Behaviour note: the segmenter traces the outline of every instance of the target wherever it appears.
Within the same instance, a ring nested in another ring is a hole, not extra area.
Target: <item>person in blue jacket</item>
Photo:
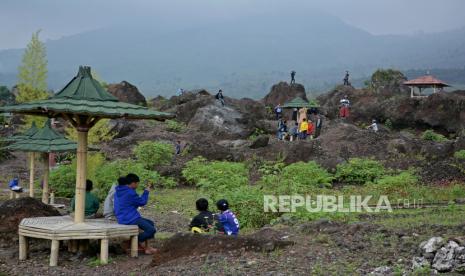
[[[115,189],[114,202],[114,210],[118,223],[128,225],[137,225],[143,232],[139,233],[138,238],[139,246],[139,250],[143,251],[147,254],[154,254],[156,250],[148,245],[148,240],[153,239],[156,232],[156,230],[154,222],[148,219],[142,217],[138,211],[138,208],[146,205],[149,198],[150,187],[145,187],[143,194],[139,196],[136,191],[140,181],[139,177],[136,175],[131,173],[126,176],[126,181],[122,181]]]
[[[222,227],[219,230],[225,234],[228,235],[237,236],[239,232],[239,228],[240,228],[239,222],[235,215],[229,208],[229,204],[227,200],[223,199],[222,199],[217,202],[217,207],[220,212],[220,214],[216,216],[218,220]]]

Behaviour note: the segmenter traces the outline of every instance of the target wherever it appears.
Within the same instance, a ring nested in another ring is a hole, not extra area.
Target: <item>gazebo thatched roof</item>
[[[305,107],[306,108],[315,108],[319,107],[318,103],[315,101],[314,100],[309,102],[306,101],[300,97],[297,97],[287,102],[281,107],[286,108],[301,108]]]

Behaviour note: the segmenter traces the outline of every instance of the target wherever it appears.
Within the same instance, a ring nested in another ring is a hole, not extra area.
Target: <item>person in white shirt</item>
[[[378,126],[376,120],[372,120],[372,124],[366,128],[373,130],[374,132],[378,132]]]

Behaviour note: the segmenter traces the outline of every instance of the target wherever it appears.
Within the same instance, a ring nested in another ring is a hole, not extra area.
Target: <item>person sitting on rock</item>
[[[370,129],[375,132],[378,132],[379,128],[378,127],[377,122],[374,118],[372,121],[372,124],[367,127],[367,129]]]
[[[95,218],[100,205],[99,202],[98,198],[93,194],[91,192],[93,188],[93,182],[90,180],[86,180],[86,184],[85,205],[85,217],[89,219],[91,218]],[[75,198],[74,196],[70,203],[71,209],[74,213],[75,210]]]
[[[223,233],[227,235],[237,236],[239,232],[240,226],[239,222],[235,215],[229,208],[229,204],[227,200],[223,199],[222,199],[217,202],[217,207],[220,212],[221,213],[214,217],[218,220],[221,225],[218,230],[218,231]]]
[[[196,201],[196,208],[199,212],[199,214],[194,217],[191,222],[189,226],[192,232],[196,233],[200,233],[207,232],[212,228],[213,222],[213,213],[208,210],[208,206],[209,206],[208,200],[204,198],[201,198]]]
[[[126,176],[126,180],[122,185],[118,185],[115,190],[114,205],[115,213],[118,223],[126,225],[136,225],[143,231],[138,235],[139,247],[139,251],[143,251],[146,254],[152,254],[156,253],[156,250],[148,245],[148,240],[153,239],[156,232],[156,230],[154,222],[148,219],[142,217],[138,211],[138,208],[146,205],[148,201],[151,188],[150,186],[145,187],[143,194],[139,196],[136,191],[140,181],[139,177],[136,175],[131,173]]]
[[[279,140],[283,140],[285,135],[286,135],[288,130],[287,127],[287,122],[285,119],[283,122],[282,120],[280,124],[279,125],[278,134],[278,138]]]
[[[300,124],[299,131],[300,134],[299,137],[301,140],[305,140],[307,136],[308,127],[308,123],[306,118],[304,118]]]
[[[11,191],[18,193],[22,193],[24,188],[20,187],[19,183],[19,179],[18,177],[14,177],[9,183],[9,187]]]
[[[216,95],[216,99],[220,101],[221,104],[224,108],[225,104],[223,93],[221,89],[220,89]]]
[[[277,121],[278,120],[282,118],[282,108],[280,104],[278,104],[274,109]]]

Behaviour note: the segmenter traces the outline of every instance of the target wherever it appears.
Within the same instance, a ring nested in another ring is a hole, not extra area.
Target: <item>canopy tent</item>
[[[3,141],[9,142],[20,141],[29,138],[35,134],[38,130],[36,126],[35,122],[33,122],[30,128],[24,132],[10,137],[4,138]],[[35,158],[35,154],[34,152],[30,152],[29,157],[29,171],[30,169],[29,178],[29,195],[30,197],[34,197],[34,177],[35,171],[34,166]]]
[[[36,131],[36,133],[28,138],[24,138],[6,147],[6,149],[16,151],[21,151],[33,153],[42,153],[42,156],[44,168],[43,182],[42,203],[49,204],[49,190],[48,183],[50,167],[50,152],[58,152],[75,151],[77,148],[77,143],[67,139],[61,134],[55,131],[51,126],[51,120],[49,119],[45,124],[43,128]],[[29,186],[31,196],[34,196],[34,191],[33,182]],[[31,167],[33,168],[34,164],[32,160]]]
[[[411,97],[422,97],[423,95],[421,94],[423,89],[432,88],[434,94],[438,91],[442,91],[442,89],[446,87],[451,87],[448,84],[430,75],[426,75],[428,76],[423,76],[409,81],[405,81],[403,85],[409,86],[411,89]],[[419,91],[419,95],[415,95],[415,87]]]
[[[319,106],[315,99],[310,101],[311,102],[306,101],[300,97],[297,97],[287,102],[281,107],[284,108],[318,108]]]
[[[86,66],[81,66],[76,76],[60,91],[48,100],[42,100],[21,104],[1,107],[0,111],[33,115],[46,116],[52,118],[62,117],[72,124],[76,128],[78,141],[77,156],[76,198],[75,219],[75,223],[80,223],[84,221],[85,192],[85,187],[87,168],[87,149],[88,131],[102,118],[156,119],[154,120],[163,120],[176,117],[174,115],[156,111],[141,106],[120,102],[103,88],[98,81],[92,78],[91,72],[91,68]]]

